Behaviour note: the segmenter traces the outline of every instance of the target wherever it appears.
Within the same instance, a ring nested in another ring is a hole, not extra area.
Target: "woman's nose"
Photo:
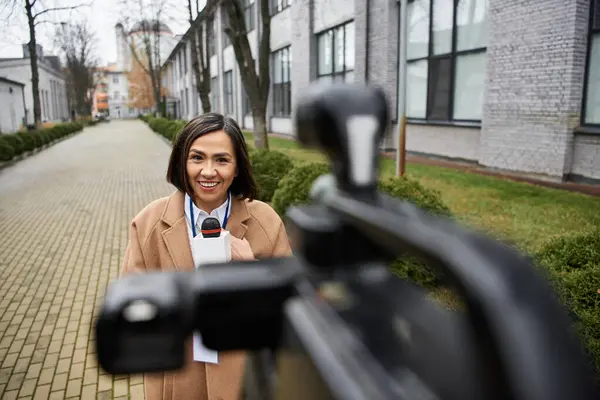
[[[216,171],[214,167],[210,164],[206,166],[206,167],[202,169],[201,174],[203,177],[207,178],[211,178],[215,176],[216,176]]]

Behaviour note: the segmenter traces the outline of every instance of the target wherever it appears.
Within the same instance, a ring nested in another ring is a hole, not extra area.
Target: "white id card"
[[[195,361],[209,363],[218,364],[218,352],[207,348],[203,345],[200,333],[195,332],[193,336],[193,360]]]

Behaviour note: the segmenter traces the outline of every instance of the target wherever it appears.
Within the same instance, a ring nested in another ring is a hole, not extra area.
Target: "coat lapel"
[[[188,228],[184,210],[184,201],[185,197],[184,193],[180,191],[175,191],[169,198],[161,219],[168,227],[162,231],[162,237],[168,252],[176,269],[185,271],[193,270],[194,264],[189,239]],[[245,200],[237,198],[232,198],[231,213],[226,229],[235,237],[242,239],[247,231],[247,226],[245,223],[250,217]]]
[[[193,270],[194,265],[192,256],[184,211],[184,194],[180,191],[175,191],[169,198],[161,219],[167,224],[168,228],[162,231],[162,235],[165,245],[174,265],[176,270]]]
[[[232,201],[231,211],[231,215],[227,225],[225,229],[229,231],[234,237],[241,239],[243,238],[247,230],[247,226],[245,223],[250,217],[247,207],[246,202],[238,198],[233,198]]]

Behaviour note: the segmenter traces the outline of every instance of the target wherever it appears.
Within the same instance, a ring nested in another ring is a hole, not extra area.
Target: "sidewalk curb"
[[[12,160],[4,162],[0,162],[0,171],[4,169],[14,165],[20,161],[28,158],[51,147],[56,144],[80,133],[84,130],[74,132],[56,140],[45,145],[37,148],[31,151],[23,153],[13,158]]]

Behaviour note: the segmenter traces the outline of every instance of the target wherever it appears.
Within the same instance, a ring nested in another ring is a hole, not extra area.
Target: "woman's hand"
[[[231,243],[231,248],[232,260],[244,261],[245,260],[255,260],[255,258],[249,243],[246,239],[240,239],[235,237],[231,235],[230,237]]]

